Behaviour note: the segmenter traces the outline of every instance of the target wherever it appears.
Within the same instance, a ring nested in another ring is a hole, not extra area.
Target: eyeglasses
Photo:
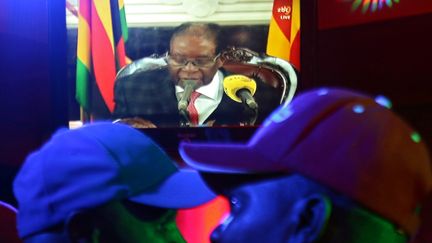
[[[165,58],[168,64],[177,67],[185,67],[189,62],[195,66],[196,67],[209,67],[213,65],[216,61],[218,57],[219,59],[220,54],[219,54],[214,57],[200,57],[193,59],[192,60],[182,56],[178,55],[171,55],[167,53]]]

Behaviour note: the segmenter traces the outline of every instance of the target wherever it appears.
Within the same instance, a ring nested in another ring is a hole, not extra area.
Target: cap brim
[[[272,172],[266,164],[269,163],[268,158],[264,158],[254,147],[253,144],[225,144],[209,143],[205,144],[201,143],[195,143],[181,142],[179,148],[179,152],[185,163],[195,169],[201,171],[219,173],[235,173],[240,174],[244,173],[265,172]]]
[[[133,196],[129,200],[147,205],[168,208],[189,208],[197,206],[207,202],[215,198],[216,196],[206,185],[197,171],[186,169],[181,169],[173,174],[152,191],[147,190],[141,194]]]

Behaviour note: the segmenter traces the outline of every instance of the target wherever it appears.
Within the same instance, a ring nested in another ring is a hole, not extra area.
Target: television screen
[[[266,54],[269,25],[272,15],[273,1],[261,0],[248,4],[243,1],[212,1],[213,5],[201,6],[199,2],[191,1],[124,1],[124,6],[116,6],[114,9],[120,9],[120,14],[111,7],[112,29],[112,47],[104,49],[104,37],[110,36],[104,23],[99,23],[105,33],[101,35],[95,34],[98,27],[97,21],[88,21],[98,13],[88,11],[76,1],[68,1],[68,10],[67,14],[69,49],[69,82],[76,85],[75,94],[69,96],[78,98],[72,100],[71,117],[81,121],[111,120],[130,124],[142,129],[153,137],[168,151],[176,151],[178,141],[186,139],[227,140],[246,141],[254,130],[277,106],[288,104],[293,97],[297,87],[297,76],[295,68],[287,61],[282,58]],[[182,30],[179,26],[188,22],[203,22],[211,24],[203,29],[186,27]],[[104,62],[114,59],[114,80],[109,83],[99,81],[113,74],[109,65]],[[184,35],[190,35],[214,42],[209,46],[201,40],[183,39]],[[126,62],[122,63],[118,59],[123,53]],[[91,30],[83,35],[81,31],[87,27]],[[115,25],[115,18],[120,19],[120,24]],[[79,11],[82,17],[79,22],[77,16]],[[124,42],[124,50],[118,47]],[[123,16],[127,27],[121,21]]]

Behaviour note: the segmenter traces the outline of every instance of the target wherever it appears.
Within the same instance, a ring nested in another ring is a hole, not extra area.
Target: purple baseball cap
[[[408,233],[414,233],[419,223],[418,211],[424,198],[432,189],[432,173],[428,151],[419,134],[400,118],[373,98],[357,92],[338,88],[324,88],[306,92],[296,97],[288,106],[279,108],[271,114],[246,144],[230,143],[198,143],[184,142],[180,144],[179,150],[182,158],[189,166],[203,172],[228,173],[244,173],[248,174],[274,172],[297,173],[314,180],[338,192],[348,196],[375,212],[397,224]]]
[[[127,125],[104,122],[96,122],[71,131],[66,129],[57,131],[48,142],[37,151],[29,155],[21,168],[14,181],[14,192],[19,204],[17,221],[19,233],[22,238],[38,232],[62,222],[73,212],[98,206],[111,201],[127,199],[142,204],[166,208],[189,208],[202,204],[216,197],[207,187],[197,172],[192,170],[179,169],[169,157],[149,138],[139,131]]]

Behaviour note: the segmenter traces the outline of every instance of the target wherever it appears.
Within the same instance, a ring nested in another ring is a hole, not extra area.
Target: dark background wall
[[[65,1],[53,0],[37,0],[27,1],[5,0],[0,2],[0,45],[1,51],[0,60],[0,72],[2,76],[0,81],[0,200],[14,202],[11,186],[12,180],[19,167],[29,152],[37,148],[59,127],[67,125],[67,116],[66,57]]]
[[[319,85],[341,85],[366,91],[373,94],[382,94],[388,97],[393,101],[394,109],[409,120],[420,132],[430,145],[432,145],[432,58],[432,14],[406,17],[383,22],[346,28],[333,29],[320,31],[318,35],[316,58],[319,64],[316,69]]]
[[[401,115],[420,132],[431,149],[432,142],[432,90],[432,28],[432,11],[415,8],[415,2],[404,1],[404,8],[399,9],[392,15],[386,13],[385,18],[367,22],[368,16],[357,16],[351,20],[344,20],[323,10],[330,9],[327,5],[318,6],[315,1],[302,1],[302,68],[301,81],[305,88],[309,88],[317,86],[343,86],[376,95],[383,95],[391,99],[393,106],[393,110]],[[431,9],[431,2],[420,0],[417,5]],[[327,16],[325,29],[322,25],[323,17],[319,20],[320,15]],[[328,20],[332,15],[334,20]],[[410,11],[408,15],[405,9]]]

